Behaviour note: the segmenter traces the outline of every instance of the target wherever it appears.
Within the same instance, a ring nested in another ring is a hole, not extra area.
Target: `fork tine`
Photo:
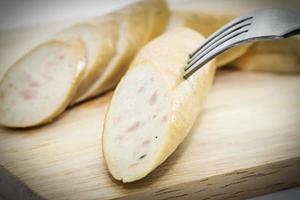
[[[206,63],[221,53],[239,44],[243,43],[247,43],[255,41],[259,41],[275,39],[280,39],[294,35],[300,34],[300,16],[288,10],[284,9],[260,9],[238,18],[229,23],[221,28],[208,38],[206,42],[195,51],[189,55],[189,60],[185,69],[183,78],[187,79],[197,70]]]
[[[191,75],[214,57],[220,54],[226,50],[242,42],[244,40],[234,40],[234,42],[229,39],[230,40],[227,40],[221,44],[216,48],[214,48],[209,52],[202,57],[198,59],[197,60],[195,63],[186,70],[183,77],[186,79],[191,76]],[[235,38],[238,36],[243,34],[244,33],[248,32],[248,30],[241,31],[238,35],[236,34],[231,37],[231,39]]]
[[[222,34],[227,30],[235,26],[240,24],[240,23],[244,22],[253,18],[252,16],[244,16],[237,18],[222,27],[217,31],[214,33],[209,37],[207,39],[204,44],[199,47],[199,48],[189,55],[190,59],[191,58],[201,49],[207,45],[218,36]]]
[[[245,29],[245,27],[247,27],[251,25],[251,23],[249,22],[245,23],[244,23],[237,27],[232,28],[225,32],[227,33],[225,34],[220,35],[214,39],[211,43],[212,44],[207,45],[199,50],[193,57],[188,60],[188,64],[185,69],[185,70],[189,68],[189,66],[190,66],[194,63],[196,59],[203,56],[203,54],[207,53],[207,52],[218,45],[215,45],[220,43],[220,41],[223,41],[229,38],[230,40],[230,36],[231,36],[236,33],[239,33],[240,31]]]
[[[199,50],[195,51],[195,54],[188,60],[188,64],[189,63],[196,57],[201,53],[211,46],[217,42],[221,39],[225,37],[235,31],[237,31],[242,28],[250,25],[252,22],[248,20],[244,20],[244,21],[236,25],[231,27],[226,30],[221,34],[218,35],[208,42],[204,42],[206,43],[197,49]]]
[[[185,70],[187,70],[191,67],[200,59],[205,55],[225,42],[247,31],[248,31],[248,27],[252,24],[251,23],[247,23],[249,24],[246,24],[241,27],[239,27],[235,30],[230,33],[224,37],[217,40],[211,45],[199,51],[194,57],[190,59],[190,63],[189,61],[188,64],[185,68]]]

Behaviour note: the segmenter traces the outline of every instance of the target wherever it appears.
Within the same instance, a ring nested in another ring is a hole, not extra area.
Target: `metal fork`
[[[212,59],[226,50],[241,44],[255,41],[279,39],[286,38],[295,35],[300,34],[300,16],[290,10],[284,9],[261,9],[263,10],[258,10],[237,18],[222,27],[214,33],[194,52],[190,54],[188,62],[185,68],[184,78],[186,79],[192,75],[197,70]]]

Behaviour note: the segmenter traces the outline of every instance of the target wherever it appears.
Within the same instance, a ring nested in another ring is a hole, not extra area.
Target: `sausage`
[[[162,0],[152,0],[148,1],[143,1],[122,9],[113,15],[120,20],[119,32],[119,36],[116,53],[97,80],[77,101],[79,102],[103,93],[115,87],[128,68],[130,63],[139,49],[149,41],[163,32],[168,22],[169,12],[166,2]]]
[[[114,54],[116,49],[118,26],[117,22],[113,18],[105,17],[97,23],[92,21],[88,21],[80,24],[75,25],[64,30],[60,32],[52,37],[54,40],[63,41],[67,41],[77,39],[81,39],[84,43],[87,55],[87,63],[81,83],[79,85],[75,95],[71,104],[76,103],[76,99],[80,98],[87,89],[95,82],[106,66]]]
[[[106,114],[102,136],[102,144],[104,157],[109,170],[113,177],[124,182],[130,182],[138,180],[142,178],[148,174],[158,166],[173,152],[184,139],[190,131],[192,126],[200,113],[202,104],[212,83],[216,68],[213,60],[205,65],[187,80],[183,79],[184,68],[188,59],[189,53],[193,52],[204,39],[199,33],[187,28],[180,28],[168,32],[150,42],[141,50],[133,61],[128,71],[117,86]]]
[[[237,59],[232,63],[233,66],[239,69],[251,71],[275,72],[280,73],[300,73],[300,37],[294,37],[292,38],[288,38],[284,40],[268,41],[261,42],[253,44],[245,54]]]
[[[55,41],[51,41],[36,47],[20,59],[9,69],[0,83],[0,124],[4,126],[21,128],[34,126],[44,124],[50,121],[61,113],[67,106],[75,93],[83,74],[86,60],[83,44],[81,41],[74,41],[67,43]]]
[[[129,64],[132,60],[139,49],[155,36],[162,32],[167,23],[169,11],[164,0],[146,0],[128,6],[112,13],[85,21],[60,31],[52,36],[46,41],[29,52],[15,64],[10,68],[12,68],[4,77],[0,98],[3,104],[0,107],[2,115],[0,120],[0,124],[11,127],[26,127],[35,126],[46,123],[56,117],[67,107],[83,101],[100,94],[115,87],[128,68]],[[45,86],[34,79],[31,84],[28,79],[25,85],[34,87],[21,92],[18,96],[15,95],[16,91],[8,92],[13,86],[22,87],[17,79],[15,84],[11,83],[20,76],[25,79],[26,73],[30,73],[30,77],[38,78],[42,75],[40,71],[46,69],[44,61],[56,55],[56,48],[66,52],[63,59],[54,58],[57,60],[56,66],[63,66],[63,70],[67,60],[71,62],[70,71],[66,78],[59,74],[59,70],[53,73],[43,73],[44,81],[48,80],[49,84],[53,83],[53,88],[49,88],[44,90]],[[33,104],[40,109],[45,108],[40,114],[32,115],[30,108],[25,106]],[[77,67],[80,66],[80,76],[74,76],[72,83],[69,78]],[[48,100],[40,101],[40,93],[50,92],[48,95],[44,94]],[[65,82],[61,89],[52,82],[54,79],[57,83]],[[19,102],[20,107],[12,108],[12,103],[16,101]],[[9,99],[16,96],[17,100],[9,102]],[[23,97],[23,99],[26,103],[20,103],[19,97]],[[75,57],[82,57],[75,63]],[[15,117],[17,111],[22,113]],[[59,98],[53,99],[57,94]]]

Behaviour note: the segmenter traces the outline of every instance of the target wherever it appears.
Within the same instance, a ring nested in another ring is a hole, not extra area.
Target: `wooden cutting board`
[[[217,73],[215,82],[210,92],[202,113],[190,134],[169,159],[148,176],[140,181],[129,184],[121,184],[110,177],[106,168],[101,151],[101,133],[104,114],[112,94],[111,93],[69,109],[52,124],[36,128],[23,130],[16,130],[0,128],[0,196],[13,199],[37,199],[41,198],[52,199],[157,199],[165,200],[186,199],[233,199],[250,197],[294,186],[300,185],[300,76],[292,75],[246,72],[230,70],[222,70]],[[45,30],[45,26],[0,33],[1,64],[10,62],[55,30],[61,29],[65,25],[59,25]]]
[[[210,92],[202,113],[190,134],[171,157],[147,177],[135,183],[129,184],[122,184],[113,180],[109,175],[106,169],[101,150],[101,132],[104,114],[111,97],[111,93],[68,110],[57,120],[53,123],[39,128],[24,130],[18,130],[0,129],[0,164],[2,168],[0,175],[0,193],[4,196],[34,196],[39,195],[47,199],[111,199],[115,198],[132,199],[198,199],[223,199],[249,197],[294,186],[300,184],[300,76],[251,73],[232,71],[219,71],[215,82]],[[34,194],[27,190],[24,185],[30,188]],[[15,184],[16,179],[21,182]],[[6,169],[10,174],[5,173]]]

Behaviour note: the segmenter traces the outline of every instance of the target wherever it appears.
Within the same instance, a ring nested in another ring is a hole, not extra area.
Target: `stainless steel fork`
[[[237,18],[222,27],[210,36],[195,52],[191,54],[186,67],[185,68],[184,78],[186,79],[192,75],[197,70],[212,59],[226,50],[241,44],[255,41],[279,39],[286,38],[295,35],[300,34],[300,16],[290,10],[284,9],[261,9],[263,10],[258,10]]]

